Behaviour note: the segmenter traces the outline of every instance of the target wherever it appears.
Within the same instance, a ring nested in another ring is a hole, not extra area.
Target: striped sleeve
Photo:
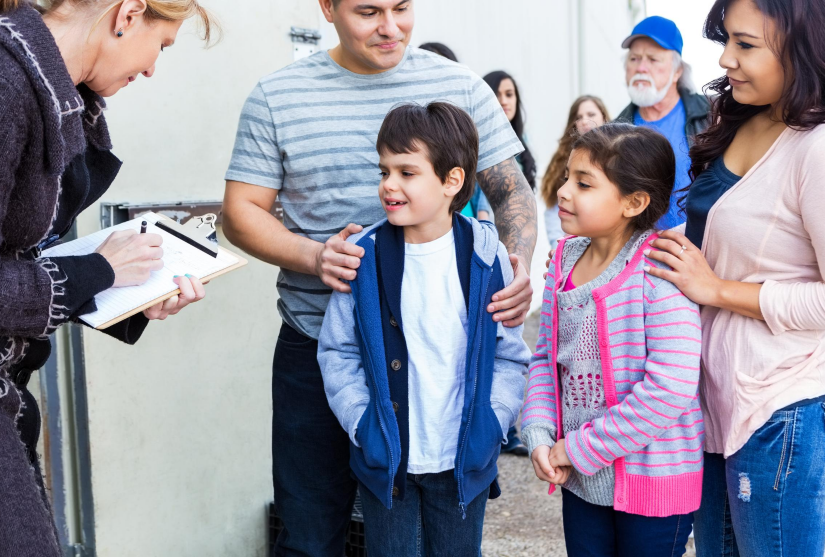
[[[248,97],[241,113],[234,147],[229,168],[225,176],[225,180],[242,182],[274,189],[281,189],[283,183],[284,173],[281,155],[277,142],[275,125],[260,82]]]
[[[470,94],[471,99],[470,111],[479,133],[479,149],[478,172],[483,171],[521,153],[524,149],[494,94],[485,81],[474,74]]]
[[[643,379],[634,385],[631,392],[619,404],[612,406],[604,416],[585,424],[575,431],[567,435],[565,449],[575,468],[581,473],[589,476],[610,465],[617,459],[643,450],[680,417],[698,396],[701,347],[701,330],[698,306],[689,300],[672,283],[647,276],[643,282],[645,342],[647,354]],[[610,353],[613,360],[620,357],[622,346],[613,346]]]
[[[552,446],[557,438],[558,428],[557,398],[561,394],[557,392],[556,371],[553,367],[555,346],[553,346],[553,307],[555,303],[554,289],[555,281],[554,277],[555,265],[551,263],[547,276],[544,292],[537,345],[529,366],[529,376],[522,418],[522,437],[531,452],[536,446],[543,445]]]

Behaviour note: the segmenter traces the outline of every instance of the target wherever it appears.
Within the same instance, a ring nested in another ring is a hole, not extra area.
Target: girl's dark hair
[[[445,182],[451,170],[457,167],[462,168],[465,174],[464,184],[450,205],[450,212],[459,212],[468,204],[474,193],[478,160],[479,140],[477,129],[472,118],[462,109],[452,104],[444,102],[432,102],[425,106],[412,103],[399,105],[391,110],[384,119],[376,141],[376,148],[379,154],[388,152],[397,154],[418,152],[423,147],[435,173],[441,181]]]
[[[499,88],[501,82],[506,79],[510,79],[514,85],[517,101],[515,116],[511,122],[512,127],[517,136],[524,146],[524,150],[521,155],[521,161],[524,175],[533,190],[536,188],[536,179],[537,169],[536,162],[524,139],[524,128],[526,121],[525,111],[523,108],[519,90],[516,82],[510,75],[503,71],[494,71],[484,76],[484,80],[497,96]]]
[[[602,114],[605,123],[610,121],[608,109],[600,98],[590,95],[583,95],[575,100],[570,109],[565,130],[559,141],[559,145],[550,162],[544,174],[540,192],[547,208],[555,206],[558,202],[557,192],[565,184],[565,170],[572,150],[572,146],[578,136],[576,122],[580,106],[585,102],[590,101],[594,103]]]
[[[769,45],[783,65],[788,82],[780,101],[783,110],[782,119],[787,126],[799,130],[808,130],[825,122],[825,3],[821,0],[752,0],[760,11],[774,22],[777,30],[777,37],[767,37]],[[723,76],[705,86],[704,90],[717,93],[711,104],[711,126],[696,137],[694,146],[690,150],[691,163],[690,173],[693,180],[709,168],[712,162],[725,152],[742,124],[768,107],[739,104],[735,99],[727,77]],[[704,37],[725,46],[729,38],[724,26],[725,13],[732,0],[716,0],[709,13],[704,28]]]
[[[675,155],[669,141],[660,133],[650,128],[622,123],[610,123],[594,129],[579,137],[573,144],[572,151],[583,150],[588,153],[591,163],[599,167],[610,181],[615,184],[622,196],[628,196],[638,192],[648,193],[651,203],[642,213],[633,219],[632,224],[637,230],[653,229],[659,220],[668,210],[675,180]]]
[[[441,43],[435,42],[423,43],[419,48],[438,54],[443,57],[453,61],[458,62],[457,58],[453,51],[448,47]]]

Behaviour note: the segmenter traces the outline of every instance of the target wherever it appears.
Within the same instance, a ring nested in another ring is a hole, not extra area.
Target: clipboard
[[[142,312],[181,293],[179,288],[172,292],[159,297],[119,316],[105,323],[94,328],[97,330],[102,330],[107,328]],[[202,282],[208,282],[216,278],[247,265],[248,260],[221,247],[218,247],[219,252],[231,254],[238,259],[237,263],[209,275],[201,279]]]
[[[98,294],[95,299],[98,310],[79,318],[97,330],[105,329],[181,293],[172,280],[173,276],[189,273],[203,281],[209,281],[247,265],[247,259],[221,247],[197,246],[214,233],[214,214],[210,222],[207,216],[191,219],[202,221],[207,218],[207,227],[194,224],[181,226],[171,219],[155,213],[149,212],[137,218],[78,239],[45,250],[41,257],[56,257],[91,254],[113,232],[120,230],[141,230],[141,225],[148,226],[150,232],[160,234],[164,240],[164,269],[153,272],[149,280],[144,285],[112,288]]]

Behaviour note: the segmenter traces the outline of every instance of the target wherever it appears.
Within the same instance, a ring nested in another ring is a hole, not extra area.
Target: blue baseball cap
[[[642,37],[650,38],[663,48],[675,51],[681,55],[683,46],[683,38],[678,28],[674,22],[663,17],[657,16],[649,16],[635,26],[630,36],[625,39],[621,46],[626,49],[630,47],[632,42],[636,39]]]

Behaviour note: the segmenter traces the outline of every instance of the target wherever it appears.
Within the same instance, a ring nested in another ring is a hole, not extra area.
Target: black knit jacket
[[[39,368],[50,352],[47,336],[62,324],[94,309],[94,295],[112,286],[115,272],[101,254],[47,259],[38,258],[38,247],[68,232],[78,214],[101,196],[121,165],[110,152],[111,144],[104,117],[102,99],[84,86],[75,87],[51,33],[36,10],[28,7],[0,16],[0,555],[51,557],[59,554],[48,503],[36,483],[36,471],[17,431],[21,415],[21,391],[15,381],[21,367]],[[148,321],[141,315],[105,332],[130,343],[136,341]]]

